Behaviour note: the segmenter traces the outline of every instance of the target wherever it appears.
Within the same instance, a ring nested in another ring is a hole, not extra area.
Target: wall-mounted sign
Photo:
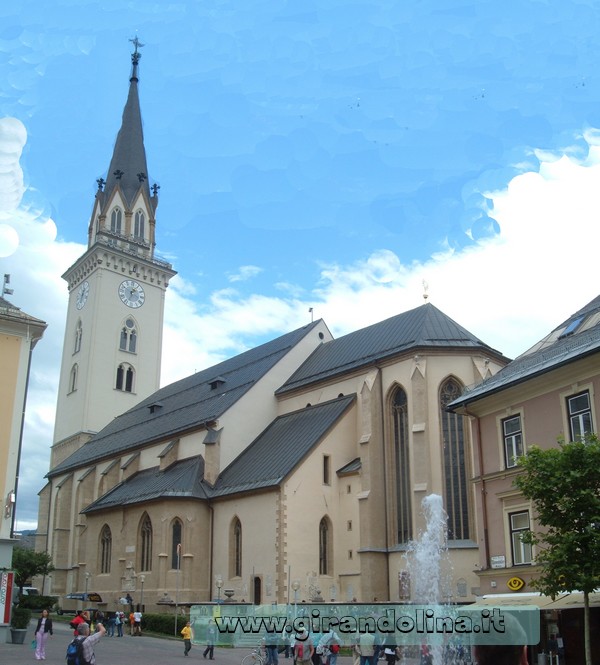
[[[504,555],[490,556],[490,565],[492,569],[498,569],[506,567],[506,560]]]
[[[525,581],[517,576],[511,578],[507,581],[507,585],[510,590],[515,592],[521,590],[525,585]]]

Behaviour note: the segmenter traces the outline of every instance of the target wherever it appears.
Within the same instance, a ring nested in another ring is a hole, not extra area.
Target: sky
[[[170,2],[106,0],[18,0],[0,5],[0,273],[11,274],[12,304],[49,324],[34,352],[26,416],[17,508],[17,529],[36,528],[38,496],[49,462],[68,293],[62,274],[85,250],[97,178],[106,176],[129,87],[131,38],[142,41],[139,87],[149,178],[160,186],[157,216],[157,254],[177,269],[166,296],[162,370],[162,386],[321,317],[336,337],[430,302],[505,356],[515,357],[596,296],[600,205],[600,85],[597,40],[600,29],[600,4],[592,0],[419,0],[411,3],[394,0],[174,0]]]

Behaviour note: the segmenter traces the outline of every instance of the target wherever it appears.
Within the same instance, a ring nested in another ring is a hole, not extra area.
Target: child
[[[191,650],[192,644],[191,645],[192,633],[191,624],[189,620],[181,631],[181,634],[183,638],[185,646],[184,651],[184,656],[188,656],[189,651]]]

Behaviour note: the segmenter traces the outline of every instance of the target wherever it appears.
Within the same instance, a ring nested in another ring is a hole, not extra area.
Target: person
[[[490,633],[491,638],[488,644],[476,645],[472,647],[472,653],[473,659],[477,665],[528,665],[527,648],[527,638],[524,629],[513,615],[507,613],[504,617],[505,631],[497,633]]]
[[[188,656],[189,652],[192,647],[192,631],[191,624],[189,620],[181,631],[182,636],[184,641],[184,656]]]
[[[110,637],[114,637],[115,628],[116,622],[116,613],[112,612],[111,612],[106,616],[108,616],[107,625],[107,635]]]
[[[46,658],[45,647],[46,649],[46,643],[48,639],[48,635],[53,635],[52,619],[49,617],[49,613],[47,609],[43,609],[35,630],[35,638],[36,642],[35,657],[38,660],[42,660]]]
[[[216,638],[216,628],[214,620],[211,619],[208,625],[207,630],[207,645],[203,653],[203,657],[206,658],[207,654],[211,660],[214,659],[214,645]]]
[[[342,641],[338,634],[331,627],[328,632],[323,634],[319,642],[319,647],[323,648],[322,661],[328,665],[336,665],[336,663],[340,647]]]
[[[302,627],[298,632],[295,639],[294,648],[294,661],[300,665],[309,665],[312,661],[312,657],[315,650],[311,639],[306,628]]]
[[[370,633],[362,633],[359,638],[357,647],[360,658],[360,665],[376,665],[374,661],[375,645],[375,636]]]
[[[74,637],[78,636],[78,626],[83,623],[85,623],[85,619],[83,616],[83,610],[77,610],[75,618],[70,622],[70,626],[74,631]]]
[[[384,646],[384,655],[387,665],[395,665],[396,661],[400,658],[400,652],[398,647],[394,644],[387,644],[387,642]]]
[[[123,626],[124,616],[123,612],[119,611],[118,610],[115,614],[115,625],[117,629],[117,636],[122,638],[123,634]]]
[[[266,665],[278,665],[278,644],[279,640],[273,624],[274,623],[270,623],[264,638],[264,641],[266,653]]]
[[[96,665],[96,661],[94,649],[94,645],[105,635],[106,629],[102,623],[96,623],[96,632],[90,635],[90,625],[84,622],[78,625],[78,639],[82,639],[83,657],[89,665]]]
[[[141,636],[141,622],[143,617],[142,613],[138,608],[133,614],[134,626],[133,624],[134,635]]]

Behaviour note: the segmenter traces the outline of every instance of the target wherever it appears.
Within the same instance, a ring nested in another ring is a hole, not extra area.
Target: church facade
[[[473,462],[466,418],[445,408],[465,387],[493,375],[509,361],[429,303],[334,340],[321,319],[163,388],[158,389],[164,293],[174,270],[153,255],[157,188],[148,184],[137,92],[139,54],[135,48],[129,94],[107,181],[100,181],[90,225],[88,251],[64,275],[69,285],[69,305],[54,444],[47,486],[41,492],[37,547],[51,552],[56,569],[51,582],[55,595],[92,589],[101,594],[109,610],[127,592],[149,612],[173,603],[188,604],[227,597],[257,603],[311,600],[415,601],[415,584],[407,568],[407,552],[423,525],[420,501],[431,493],[441,494],[447,512],[451,578],[442,592],[447,600],[470,602],[477,593],[478,536],[474,515]]]

